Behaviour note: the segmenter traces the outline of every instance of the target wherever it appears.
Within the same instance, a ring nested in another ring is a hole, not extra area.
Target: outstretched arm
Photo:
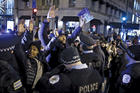
[[[82,30],[83,25],[85,24],[85,20],[81,18],[80,19],[80,24],[75,30],[69,38],[68,36],[68,42],[69,44],[73,43],[74,39],[75,40]]]

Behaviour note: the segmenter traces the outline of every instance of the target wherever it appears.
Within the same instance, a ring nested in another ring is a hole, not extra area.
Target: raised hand
[[[55,18],[56,14],[56,11],[58,11],[58,9],[55,9],[55,5],[53,6],[51,6],[48,12],[47,17],[48,18]]]
[[[53,32],[57,38],[59,36],[58,29],[54,29],[56,30],[53,30]]]
[[[29,31],[32,32],[34,28],[33,21],[34,20],[30,20],[29,25]]]

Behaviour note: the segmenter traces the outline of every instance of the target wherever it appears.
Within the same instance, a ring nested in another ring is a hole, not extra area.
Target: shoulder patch
[[[124,74],[122,80],[122,82],[127,84],[128,83],[130,82],[131,78],[132,77],[128,74]]]
[[[22,83],[21,80],[17,80],[19,81],[15,81],[13,84],[14,91],[15,90],[16,90],[22,87]]]
[[[54,84],[58,83],[60,79],[60,76],[58,75],[54,75],[49,78],[49,83]]]

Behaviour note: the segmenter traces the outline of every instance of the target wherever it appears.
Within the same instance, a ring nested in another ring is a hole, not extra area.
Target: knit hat
[[[80,61],[80,57],[77,49],[76,48],[71,46],[72,47],[67,47],[67,48],[63,50],[60,56],[61,62],[64,64],[72,64],[77,62]]]
[[[82,43],[88,46],[92,46],[92,45],[96,44],[96,40],[92,39],[89,35],[82,33],[80,35],[80,39]]]

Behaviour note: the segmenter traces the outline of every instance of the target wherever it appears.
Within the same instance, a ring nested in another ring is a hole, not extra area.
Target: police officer
[[[40,93],[101,93],[101,89],[102,81],[100,74],[95,70],[90,68],[85,64],[82,64],[80,58],[79,53],[78,55],[78,50],[74,47],[67,47],[67,48],[63,50],[60,56],[61,62],[65,65],[62,65],[56,68],[50,72],[45,74],[40,80],[37,86],[37,90],[38,89]]]
[[[127,62],[127,63],[124,70],[122,71],[118,81],[119,90],[120,91],[116,93],[138,93],[140,92],[139,88],[140,84],[140,56],[139,58],[140,54],[140,46],[138,45],[134,45],[130,47],[129,47],[126,52],[127,52],[125,55],[125,59]]]
[[[21,79],[17,73],[10,64],[9,65],[6,61],[0,60],[0,76],[1,74],[0,79],[0,93],[26,93],[26,92],[23,86]]]
[[[25,93],[22,83],[22,81],[20,75],[21,73],[20,72],[21,70],[16,59],[14,51],[15,49],[15,45],[17,44],[18,40],[17,36],[12,34],[4,34],[0,35],[0,93]],[[21,62],[20,64],[22,64]]]
[[[94,69],[98,70],[103,77],[103,69],[102,65],[103,65],[102,59],[101,59],[99,54],[94,51],[94,48],[97,47],[96,41],[97,43],[97,41],[93,39],[89,36],[87,34],[81,33],[80,35],[80,39],[82,43],[82,47],[81,45],[82,49],[81,60],[82,62],[87,64],[92,67],[94,67]]]

